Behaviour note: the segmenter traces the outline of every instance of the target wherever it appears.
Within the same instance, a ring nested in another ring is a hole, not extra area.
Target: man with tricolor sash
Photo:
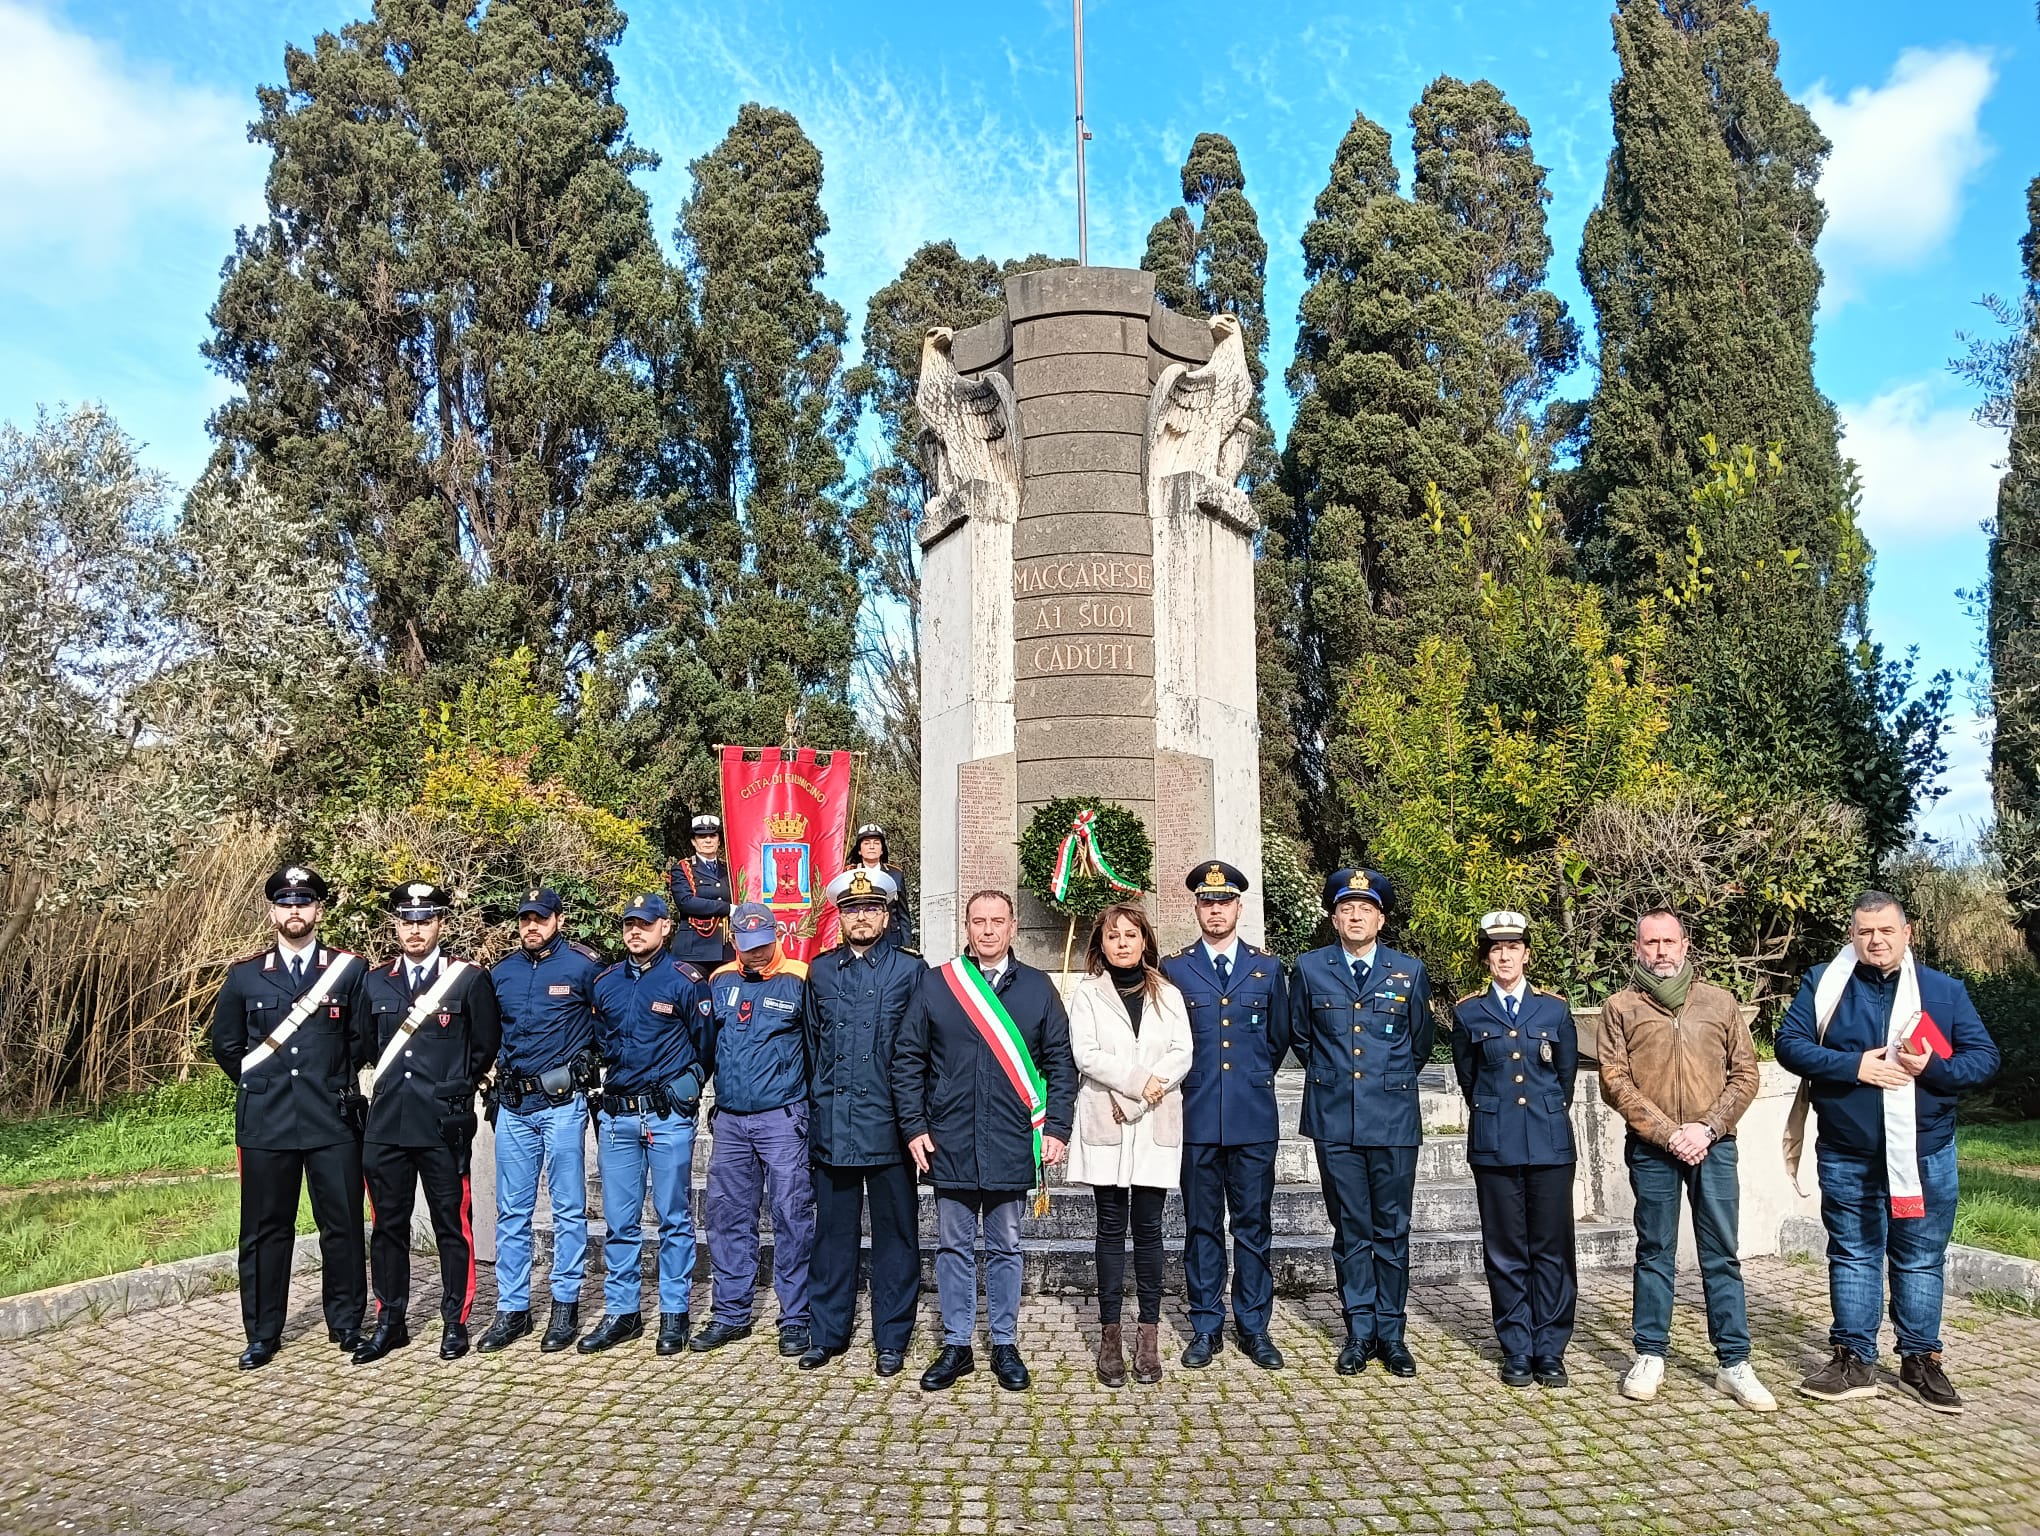
[[[1940,1329],[1945,1259],[1957,1201],[1956,1100],[1996,1074],[2000,1056],[1960,981],[1916,963],[1911,947],[1911,926],[1894,896],[1870,890],[1856,899],[1849,944],[1804,982],[1776,1033],[1776,1060],[1803,1080],[1784,1135],[1787,1167],[1797,1179],[1807,1108],[1818,1114],[1816,1165],[1828,1251],[1832,1322],[1830,1361],[1799,1384],[1801,1394],[1830,1402],[1875,1395],[1879,1390],[1876,1366],[1885,1274],[1888,1269],[1902,1388],[1935,1412],[1959,1414],[1963,1403],[1942,1369]]]
[[[374,1222],[369,1248],[371,1279],[378,1310],[374,1331],[353,1353],[355,1364],[371,1363],[410,1343],[407,1315],[411,1273],[410,1249],[415,1193],[423,1186],[442,1275],[440,1359],[459,1359],[469,1350],[468,1322],[475,1294],[469,1149],[479,1124],[473,1108],[478,1087],[493,1066],[500,1043],[500,1017],[493,983],[483,967],[442,953],[441,934],[452,896],[436,884],[416,880],[397,886],[389,898],[399,953],[367,973],[363,988],[370,1048],[375,1054],[363,1147],[363,1171]]]
[[[921,1379],[923,1390],[943,1390],[974,1370],[977,1282],[975,1252],[982,1228],[993,1374],[1004,1389],[1026,1389],[1031,1378],[1018,1349],[1017,1329],[1023,1266],[1019,1231],[1030,1197],[1045,1210],[1047,1168],[1061,1162],[1073,1121],[1077,1083],[1066,1014],[1052,979],[1011,954],[1017,922],[1010,894],[983,890],[966,903],[967,953],[927,973],[902,1023],[893,1062],[893,1094],[902,1132],[916,1167],[935,1187],[938,1223],[937,1283],[944,1334],[942,1349]]]
[[[244,1371],[266,1365],[278,1351],[285,1322],[300,1188],[306,1188],[320,1236],[322,1297],[329,1339],[350,1353],[359,1346],[366,1300],[361,1138],[363,1105],[355,1074],[369,1059],[362,1003],[362,957],[323,945],[316,934],[329,888],[321,875],[303,866],[287,866],[264,884],[274,945],[234,962],[216,1002],[212,1034],[213,1057],[237,1087],[235,1123],[240,1182],[239,1281],[247,1348],[238,1359]]]

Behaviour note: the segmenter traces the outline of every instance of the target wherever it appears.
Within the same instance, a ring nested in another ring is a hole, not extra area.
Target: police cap
[[[1369,901],[1386,914],[1393,906],[1394,894],[1392,883],[1382,872],[1361,868],[1345,868],[1334,871],[1327,879],[1322,901],[1328,913],[1349,899]]]
[[[521,918],[527,915],[548,916],[560,915],[563,911],[563,904],[557,892],[547,887],[529,888],[515,915]]]
[[[761,903],[747,902],[737,906],[732,913],[730,921],[731,930],[737,949],[760,949],[775,941],[777,934],[777,923],[770,909]]]
[[[655,892],[647,892],[636,897],[622,915],[625,922],[638,922],[647,924],[671,918],[670,906],[663,896]]]
[[[691,824],[691,836],[720,835],[722,831],[722,824],[718,816],[704,813],[693,817]]]
[[[312,869],[298,864],[277,869],[265,882],[264,891],[266,899],[274,905],[301,905],[324,902],[328,898],[330,889],[325,879]]]
[[[1249,887],[1249,880],[1239,869],[1223,861],[1214,860],[1197,866],[1190,871],[1185,879],[1186,886],[1199,902],[1219,902],[1239,898]]]
[[[1483,954],[1496,942],[1525,941],[1530,921],[1525,914],[1512,910],[1496,910],[1484,914],[1479,923],[1479,948]]]
[[[840,908],[871,905],[886,906],[897,894],[897,884],[891,875],[882,870],[870,870],[860,866],[855,866],[835,876],[826,886],[826,896]]]
[[[388,900],[389,908],[395,916],[412,921],[428,921],[445,913],[451,906],[451,895],[439,885],[423,881],[413,881],[400,884],[393,889]]]

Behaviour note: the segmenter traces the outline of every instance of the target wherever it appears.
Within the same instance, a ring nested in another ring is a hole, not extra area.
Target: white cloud
[[[1954,230],[1966,183],[1991,153],[1977,125],[1980,109],[1996,83],[1996,66],[1987,52],[1958,46],[1936,51],[1910,49],[1901,54],[1884,86],[1857,86],[1839,100],[1819,81],[1807,93],[1806,104],[1833,146],[1819,187],[1828,215],[1820,247],[1838,298],[1852,297],[1859,274],[1874,268],[1913,268],[1936,252]]]
[[[171,79],[166,71],[126,59],[115,49],[15,0],[0,0],[0,250],[44,252],[61,259],[112,260],[155,219],[196,216],[226,225],[249,218],[260,211],[264,157],[246,141],[245,126],[253,104]]]
[[[1976,424],[1965,405],[1937,405],[1932,381],[1914,381],[1880,393],[1866,403],[1840,405],[1845,454],[1856,461],[1862,481],[1861,526],[1880,550],[1888,544],[1973,535],[1979,522],[1993,515],[2006,434]]]

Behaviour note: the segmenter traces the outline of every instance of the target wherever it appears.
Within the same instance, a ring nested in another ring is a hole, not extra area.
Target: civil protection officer
[[[1376,1355],[1396,1377],[1413,1377],[1417,1369],[1405,1341],[1411,1211],[1421,1128],[1418,1079],[1435,1037],[1428,978],[1420,961],[1378,942],[1394,897],[1391,882],[1377,871],[1347,867],[1329,877],[1323,894],[1337,941],[1299,956],[1290,985],[1291,1035],[1307,1072],[1300,1131],[1315,1142],[1347,1329],[1336,1370],[1355,1375]]]
[[[236,1139],[240,1181],[239,1279],[247,1348],[238,1359],[242,1370],[259,1368],[276,1355],[285,1320],[300,1186],[308,1189],[321,1246],[323,1307],[329,1338],[351,1353],[360,1343],[366,1296],[362,1213],[361,1104],[355,1073],[369,1059],[361,990],[365,967],[361,957],[320,943],[316,933],[329,887],[319,873],[299,865],[276,871],[264,885],[274,945],[231,964],[216,1003],[211,1042],[215,1059],[236,1086]]]
[[[852,859],[846,867],[849,871],[862,867],[869,876],[885,875],[891,883],[892,893],[888,903],[889,917],[885,938],[887,942],[910,948],[915,944],[914,920],[903,871],[889,862],[889,852],[885,829],[877,823],[867,823],[857,827],[854,837]]]
[[[1240,939],[1237,930],[1247,877],[1229,863],[1211,860],[1186,875],[1203,937],[1163,962],[1162,972],[1184,994],[1193,1040],[1193,1065],[1183,1084],[1184,1150],[1181,1178],[1186,1227],[1184,1266],[1193,1334],[1181,1363],[1200,1369],[1220,1350],[1223,1334],[1228,1212],[1233,1246],[1232,1300],[1237,1341],[1249,1358],[1266,1369],[1280,1369],[1284,1361],[1268,1333],[1273,1297],[1270,1254],[1275,1163],[1280,1131],[1273,1074],[1290,1048],[1286,979],[1279,958]]]
[[[440,1357],[451,1361],[469,1352],[468,1322],[475,1291],[469,1168],[476,1091],[494,1064],[501,1039],[495,988],[483,967],[443,954],[439,943],[451,896],[429,881],[396,886],[389,899],[399,953],[368,972],[363,988],[374,1065],[363,1151],[363,1169],[374,1220],[369,1263],[378,1312],[375,1331],[353,1354],[355,1364],[370,1363],[409,1343],[407,1316],[411,1271],[410,1248],[415,1192],[423,1184],[442,1276]]]
[[[676,1355],[687,1345],[696,1251],[691,1205],[693,1148],[700,1097],[712,1069],[701,1006],[707,997],[706,978],[696,966],[672,958],[664,949],[672,930],[670,910],[663,896],[650,892],[634,900],[621,919],[626,958],[602,972],[594,982],[594,1028],[605,1077],[597,1130],[597,1153],[605,1206],[605,1317],[576,1347],[587,1355],[642,1336],[641,1223],[648,1177],[659,1225],[657,1276],[660,1321],[655,1348],[660,1355]]]
[[[798,1365],[813,1370],[846,1352],[854,1324],[863,1212],[870,1208],[870,1295],[872,1342],[879,1376],[897,1375],[904,1363],[919,1298],[920,1260],[917,1185],[894,1110],[890,1071],[902,1020],[927,969],[918,952],[886,941],[895,886],[887,873],[853,865],[826,887],[840,915],[843,941],[809,966],[810,1146],[817,1225],[809,1277],[811,1343]]]
[[[725,925],[731,911],[732,884],[729,868],[721,856],[722,824],[717,816],[705,813],[691,819],[692,855],[673,864],[667,875],[673,911],[678,915],[669,944],[671,954],[709,973],[732,958],[734,951],[727,939]]]
[[[593,1045],[593,982],[604,966],[595,952],[562,934],[563,903],[550,887],[530,890],[517,910],[520,947],[491,971],[502,1015],[502,1046],[495,1087],[497,1183],[497,1309],[494,1321],[476,1348],[485,1353],[502,1349],[531,1332],[530,1301],[534,1213],[540,1172],[546,1175],[554,1221],[554,1251],[550,1279],[552,1306],[540,1349],[551,1353],[567,1348],[579,1334],[579,1302],[587,1248],[585,1147],[589,1113],[586,1091],[599,1083],[599,1061]]]
[[[807,966],[780,951],[775,915],[764,904],[743,903],[732,912],[731,928],[739,956],[710,977],[710,997],[702,1004],[714,1063],[713,1135],[704,1214],[714,1278],[711,1321],[689,1341],[691,1351],[705,1352],[750,1335],[759,1256],[759,1215],[769,1192],[773,1237],[773,1282],[779,1308],[779,1353],[802,1356],[811,1344],[807,1282],[816,1222],[808,1143]]]
[[[1575,1151],[1569,1115],[1577,1068],[1577,1035],[1569,1007],[1559,995],[1530,987],[1526,980],[1528,918],[1518,911],[1493,911],[1482,916],[1478,943],[1492,983],[1456,1003],[1452,1048],[1456,1077],[1471,1110],[1466,1157],[1476,1183],[1493,1322],[1502,1354],[1500,1380],[1511,1387],[1568,1385],[1563,1357],[1573,1331],[1577,1298],[1573,1185]]]

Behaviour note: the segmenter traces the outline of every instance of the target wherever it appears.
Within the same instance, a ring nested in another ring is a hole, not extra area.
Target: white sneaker
[[[1775,1412],[1778,1406],[1776,1399],[1757,1377],[1751,1364],[1746,1360],[1718,1371],[1715,1380],[1717,1389],[1731,1395],[1741,1406],[1756,1412]]]
[[[1665,1361],[1661,1356],[1640,1353],[1621,1382],[1620,1391],[1625,1398],[1643,1402],[1653,1401],[1657,1395],[1665,1372]]]

